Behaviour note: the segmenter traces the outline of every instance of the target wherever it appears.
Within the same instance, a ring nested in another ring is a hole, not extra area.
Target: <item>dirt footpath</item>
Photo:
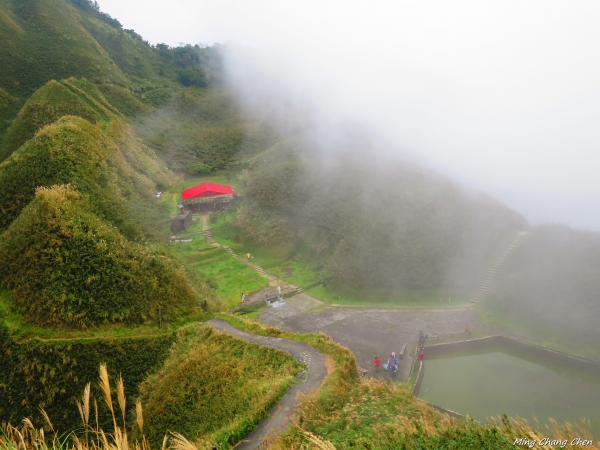
[[[307,344],[280,338],[261,336],[242,331],[219,319],[212,319],[203,325],[209,325],[223,332],[256,344],[281,350],[287,353],[309,367],[309,372],[305,379],[288,390],[277,405],[269,413],[269,417],[261,422],[255,430],[248,435],[245,439],[234,447],[238,450],[245,450],[256,449],[266,440],[273,439],[284,431],[286,427],[290,424],[299,402],[297,398],[299,393],[308,394],[315,392],[327,375],[325,356]]]
[[[418,342],[418,334],[420,330],[429,335],[435,335],[460,332],[467,324],[474,331],[478,326],[478,317],[471,306],[460,309],[452,309],[408,310],[358,307],[328,306],[304,293],[287,300],[287,304],[283,307],[264,309],[258,317],[259,322],[293,332],[305,333],[310,332],[322,332],[328,335],[335,341],[350,349],[355,355],[358,366],[370,370],[366,375],[389,378],[391,374],[380,369],[379,373],[374,373],[372,362],[375,355],[379,356],[383,362],[387,361],[392,351],[398,352],[406,343],[406,355],[400,363],[399,373],[395,376],[398,381],[407,381],[412,361],[411,356]]]

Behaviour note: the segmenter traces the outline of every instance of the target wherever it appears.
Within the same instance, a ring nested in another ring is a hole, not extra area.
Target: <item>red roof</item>
[[[235,195],[234,191],[230,186],[208,183],[203,183],[193,187],[186,190],[182,192],[182,199],[188,199],[202,197],[206,197],[231,194],[229,195]]]

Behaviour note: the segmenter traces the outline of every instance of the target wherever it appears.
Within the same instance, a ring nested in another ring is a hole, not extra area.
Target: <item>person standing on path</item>
[[[247,260],[250,261],[251,259],[251,254],[249,253],[247,253]]]
[[[375,372],[378,372],[381,362],[378,356],[375,356],[374,360]]]
[[[246,297],[244,293],[242,293],[241,296],[241,303],[245,303]]]
[[[282,286],[278,285],[278,299],[280,300],[282,296],[282,292],[281,287]]]

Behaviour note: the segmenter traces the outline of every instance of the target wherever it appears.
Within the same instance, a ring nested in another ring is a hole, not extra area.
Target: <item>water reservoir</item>
[[[515,346],[510,343],[491,340],[482,345],[467,346],[440,345],[430,351],[426,347],[425,369],[418,397],[430,403],[463,414],[468,414],[478,421],[484,422],[486,418],[506,414],[513,417],[519,416],[528,420],[534,426],[534,416],[542,424],[547,424],[549,416],[561,423],[568,421],[574,424],[579,423],[582,416],[590,421],[589,431],[600,440],[600,366],[575,359],[566,358],[525,346]]]

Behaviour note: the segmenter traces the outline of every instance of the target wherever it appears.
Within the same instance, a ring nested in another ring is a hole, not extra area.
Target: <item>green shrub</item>
[[[193,86],[198,87],[203,87],[207,86],[207,82],[203,72],[199,68],[191,67],[186,67],[188,68],[178,70],[178,78],[181,83],[182,84],[187,87]]]
[[[0,282],[11,290],[15,304],[30,321],[43,325],[61,325],[83,327],[109,322],[139,322],[160,316],[166,321],[173,320],[183,313],[191,311],[198,303],[197,294],[189,282],[183,267],[178,267],[162,253],[154,249],[129,242],[114,228],[91,212],[88,202],[70,187],[39,188],[35,198],[5,232],[0,243]]]

